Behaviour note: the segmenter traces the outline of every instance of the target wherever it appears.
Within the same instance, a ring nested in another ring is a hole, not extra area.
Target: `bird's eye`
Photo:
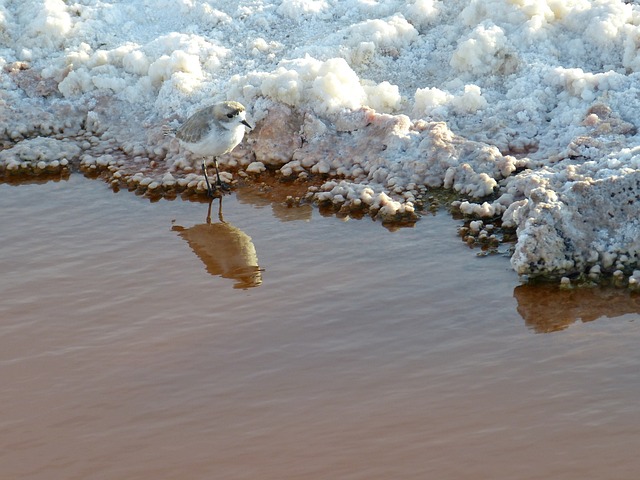
[[[232,113],[228,113],[230,114],[227,114],[227,116],[229,119],[233,118],[234,115]]]

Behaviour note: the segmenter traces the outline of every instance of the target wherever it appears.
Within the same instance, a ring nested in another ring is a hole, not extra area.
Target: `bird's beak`
[[[243,120],[240,122],[250,129],[254,129],[253,128],[246,120]]]

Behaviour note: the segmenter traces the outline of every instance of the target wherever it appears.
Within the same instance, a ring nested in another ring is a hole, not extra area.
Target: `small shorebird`
[[[218,168],[217,157],[233,150],[243,139],[245,132],[245,127],[252,128],[245,118],[246,114],[245,107],[240,103],[233,101],[225,101],[197,110],[174,134],[182,145],[196,155],[203,157],[202,168],[207,186],[208,194],[211,198],[216,188],[212,188],[207,174],[206,157],[212,157],[216,173],[217,185],[224,190],[230,190],[229,186],[221,181]]]

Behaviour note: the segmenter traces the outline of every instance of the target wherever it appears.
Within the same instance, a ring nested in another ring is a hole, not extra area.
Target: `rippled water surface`
[[[636,479],[640,468],[640,321],[640,297],[618,290],[559,291],[556,287],[522,287],[503,256],[480,258],[456,237],[456,222],[445,213],[425,217],[414,227],[391,232],[369,219],[345,221],[321,215],[310,207],[290,209],[243,191],[223,199],[224,223],[220,223],[215,202],[207,224],[207,204],[177,200],[154,203],[126,192],[114,194],[103,183],[72,175],[68,181],[0,188],[0,477],[15,480],[130,479],[363,479]]]

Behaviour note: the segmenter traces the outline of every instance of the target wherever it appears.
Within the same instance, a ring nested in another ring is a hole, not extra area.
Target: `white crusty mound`
[[[26,139],[7,149],[0,151],[0,161],[9,172],[20,173],[21,170],[28,170],[35,169],[37,173],[45,172],[47,171],[52,172],[67,168],[70,160],[76,159],[81,150],[78,146],[71,142],[48,137],[37,137],[32,139]]]
[[[640,145],[637,129],[640,118],[640,5],[624,0],[245,0],[70,0],[0,0],[0,164],[0,173],[52,171],[66,161],[83,168],[107,171],[111,180],[158,192],[178,186],[204,192],[204,182],[193,159],[162,133],[162,124],[177,125],[199,107],[227,98],[245,103],[256,126],[243,145],[220,161],[241,175],[260,175],[264,169],[277,170],[285,177],[303,177],[314,173],[328,176],[325,185],[313,190],[314,199],[344,208],[367,208],[386,221],[414,215],[414,201],[425,188],[444,187],[460,192],[462,213],[479,218],[502,217],[504,224],[517,229],[518,239],[511,265],[522,275],[566,276],[576,273],[631,272],[638,263],[640,230],[634,208],[639,193]]]

